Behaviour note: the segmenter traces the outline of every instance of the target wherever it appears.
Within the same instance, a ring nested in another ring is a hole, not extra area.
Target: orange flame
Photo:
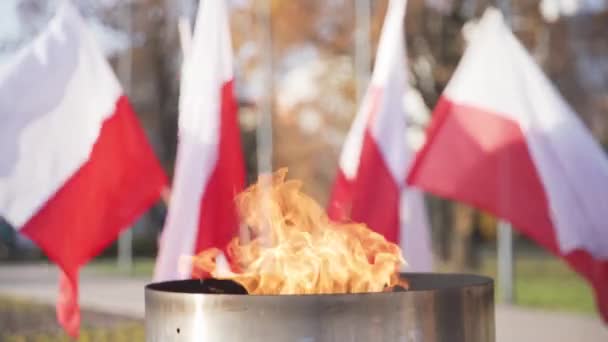
[[[235,198],[242,224],[249,229],[251,236],[248,242],[235,237],[226,248],[230,264],[230,270],[219,270],[215,259],[223,252],[216,248],[205,250],[192,259],[193,275],[200,277],[210,276],[221,279],[231,279],[239,283],[251,294],[313,294],[379,292],[396,285],[407,288],[407,282],[399,277],[398,270],[405,262],[402,257],[400,248],[363,224],[355,223],[339,223],[329,220],[324,211],[313,199],[302,192],[300,181],[285,181],[287,170],[282,168],[273,175],[260,176],[257,184],[251,186]]]

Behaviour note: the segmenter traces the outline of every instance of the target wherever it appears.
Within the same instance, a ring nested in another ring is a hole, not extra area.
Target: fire
[[[286,179],[286,168],[271,175],[260,176],[259,181],[235,197],[242,225],[249,230],[250,239],[236,237],[225,247],[229,261],[229,270],[222,270],[218,263],[221,250],[214,248],[203,251],[192,259],[193,275],[203,278],[209,276],[221,279],[230,279],[239,283],[251,294],[269,295],[284,294],[316,294],[378,292],[397,285],[407,288],[407,283],[399,277],[398,270],[405,262],[397,245],[387,241],[383,236],[370,230],[366,225],[358,223],[339,223],[331,221],[320,206],[312,198],[301,192],[301,182]]]

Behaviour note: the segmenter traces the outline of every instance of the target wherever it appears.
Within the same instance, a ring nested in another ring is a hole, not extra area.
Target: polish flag
[[[512,34],[497,9],[489,9],[471,34],[470,43],[457,69],[438,103],[429,129],[427,142],[417,156],[407,182],[434,194],[470,204],[511,222],[517,230],[560,257],[591,283],[595,291],[600,311],[604,319],[608,320],[608,160],[585,126]]]
[[[410,271],[431,271],[432,263],[428,222],[424,200],[421,193],[415,189],[405,187],[405,182],[413,151],[407,144],[406,133],[409,116],[404,109],[404,97],[407,84],[404,30],[403,25],[406,7],[406,0],[390,0],[381,35],[372,79],[360,109],[347,136],[339,162],[339,169],[333,188],[328,209],[329,216],[335,220],[351,220],[364,223],[394,243],[399,243],[402,249]]]
[[[33,240],[63,271],[57,308],[58,319],[70,335],[78,336],[80,318],[78,300],[78,269],[117,238],[118,234],[158,200],[166,178],[127,99],[110,67],[78,12],[66,1],[60,8],[45,31],[21,51],[7,64],[0,67],[0,214],[19,231]]]
[[[234,202],[234,196],[243,189],[245,178],[244,165],[237,114],[237,106],[233,93],[233,78],[232,51],[227,8],[224,0],[202,1],[198,11],[194,36],[182,70],[179,125],[178,129],[179,141],[169,210],[160,244],[154,277],[156,281],[179,279],[188,276],[181,272],[182,267],[191,271],[191,264],[185,265],[183,256],[190,256],[210,247],[223,248],[238,232],[239,223]]]

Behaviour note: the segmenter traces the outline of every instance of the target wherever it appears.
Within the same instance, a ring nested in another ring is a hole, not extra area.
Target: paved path
[[[604,325],[598,318],[585,315],[565,313],[559,313],[547,311],[526,309],[519,307],[512,307],[499,305],[496,310],[496,329],[498,342],[509,341],[534,341],[538,342],[542,341],[555,342],[559,341],[596,342],[608,342],[608,326]]]
[[[561,341],[604,342],[608,341],[608,327],[603,325],[597,317],[582,315],[534,310],[499,305],[496,309],[496,330],[498,342],[555,341]],[[142,319],[144,315],[144,294],[143,287],[149,280],[145,278],[132,278],[116,276],[103,275],[85,271],[81,276],[81,303],[82,307],[104,312],[124,315]],[[8,295],[32,299],[46,303],[54,304],[57,294],[57,272],[55,266],[35,265],[0,265],[0,295]]]
[[[109,313],[119,314],[135,318],[143,318],[145,313],[144,302],[144,285],[150,281],[146,278],[135,278],[92,273],[86,270],[81,273],[80,282],[80,299],[81,307]],[[0,265],[0,295],[8,295],[32,299],[39,302],[54,304],[57,297],[58,281],[58,272],[56,267],[52,265]]]

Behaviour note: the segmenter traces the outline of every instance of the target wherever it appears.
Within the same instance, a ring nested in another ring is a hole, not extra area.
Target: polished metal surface
[[[147,342],[194,341],[246,341],[257,342],[280,341],[310,342],[333,341],[411,341],[490,342],[495,340],[494,323],[494,304],[493,281],[489,278],[471,275],[449,274],[403,274],[409,280],[411,289],[405,292],[329,295],[262,296],[195,293],[200,282],[195,280],[153,284],[146,286],[146,338]]]

